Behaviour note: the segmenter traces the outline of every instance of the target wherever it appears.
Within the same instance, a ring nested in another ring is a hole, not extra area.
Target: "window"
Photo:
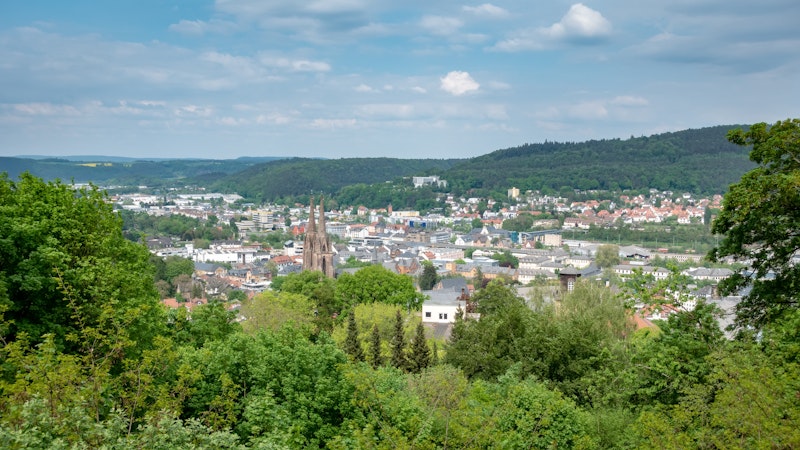
[[[439,313],[439,319],[442,320],[447,320],[447,313]]]
[[[429,311],[425,312],[425,316],[426,318],[430,318],[431,317],[431,313],[432,312]]]

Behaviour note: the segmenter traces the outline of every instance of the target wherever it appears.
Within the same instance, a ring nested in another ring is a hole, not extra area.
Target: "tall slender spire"
[[[309,221],[308,228],[306,231],[307,235],[308,233],[309,232],[313,232],[312,233],[316,231],[314,200],[312,195],[310,198],[310,200]]]
[[[325,231],[326,229],[324,210],[324,197],[320,197],[319,212],[320,215],[319,220],[319,225],[321,230]]]

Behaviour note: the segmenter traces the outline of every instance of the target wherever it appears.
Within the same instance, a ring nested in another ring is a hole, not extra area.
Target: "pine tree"
[[[347,336],[345,342],[345,352],[356,362],[365,360],[365,357],[358,334],[358,330],[355,318],[355,313],[351,312],[348,317]]]
[[[431,355],[425,335],[424,325],[420,321],[417,326],[416,333],[411,346],[411,352],[408,364],[410,372],[418,373],[430,366],[431,359]]]
[[[439,361],[438,352],[438,346],[436,341],[434,339],[431,357],[431,362],[430,366],[434,366],[438,365]]]
[[[394,332],[392,337],[391,346],[392,353],[391,358],[391,365],[402,370],[407,369],[407,363],[405,353],[405,343],[403,318],[400,310],[398,309],[396,313],[396,318],[394,328]]]
[[[375,369],[383,365],[383,358],[381,352],[381,339],[379,330],[376,324],[374,324],[372,330],[370,340],[370,360],[371,366]]]

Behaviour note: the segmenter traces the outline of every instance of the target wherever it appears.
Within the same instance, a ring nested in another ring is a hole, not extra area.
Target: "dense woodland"
[[[3,169],[13,177],[25,171],[48,180],[59,178],[79,182],[91,181],[97,184],[123,184],[161,187],[193,185],[207,189],[239,194],[254,202],[279,201],[283,203],[305,202],[310,192],[322,193],[341,204],[362,204],[368,207],[384,207],[391,202],[396,208],[433,209],[437,207],[435,191],[472,196],[493,197],[497,200],[506,198],[507,189],[514,186],[522,190],[538,190],[549,194],[599,189],[611,191],[656,189],[699,194],[716,194],[725,192],[728,187],[754,166],[747,156],[747,150],[726,141],[725,134],[732,126],[719,126],[627,139],[596,140],[579,143],[544,142],[500,150],[475,158],[438,160],[431,159],[359,158],[326,159],[286,158],[263,162],[265,158],[243,158],[228,160],[125,161],[87,166],[75,161],[0,158]],[[438,175],[449,183],[446,189],[413,190],[409,176]]]
[[[725,135],[732,127],[719,126],[622,140],[618,139],[568,143],[547,142],[542,144],[530,144],[498,151],[468,160],[443,174],[451,183],[455,192],[465,192],[471,190],[504,192],[512,185],[523,190],[537,190],[557,192],[563,187],[582,190],[600,189],[613,191],[648,188],[705,194],[722,193],[745,172],[754,166],[749,160],[747,150],[726,141]]]
[[[499,280],[488,284],[471,297],[481,320],[458,318],[447,341],[426,336],[418,312],[421,297],[411,278],[373,266],[334,280],[309,271],[279,279],[273,289],[244,302],[238,314],[220,303],[169,312],[162,307],[154,281],[159,269],[144,246],[123,238],[121,220],[97,189],[80,189],[25,174],[16,180],[0,175],[0,448],[201,448],[330,449],[537,448],[800,448],[800,314],[796,271],[790,260],[796,248],[797,211],[783,207],[798,204],[800,120],[732,135],[735,142],[754,146],[753,161],[760,165],[734,185],[713,228],[724,237],[711,256],[746,255],[756,259],[756,268],[779,276],[749,279],[737,277],[723,289],[737,289],[746,281],[754,289],[738,312],[735,339],[726,339],[714,318],[721,312],[702,301],[694,310],[675,314],[655,328],[636,329],[629,310],[633,300],[657,305],[685,301],[685,280],[677,274],[661,283],[638,275],[618,294],[591,282],[578,283],[570,294],[544,286],[525,299]]]

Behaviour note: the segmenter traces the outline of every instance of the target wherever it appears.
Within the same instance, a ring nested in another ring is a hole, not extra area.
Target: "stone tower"
[[[310,201],[310,207],[309,222],[306,230],[303,251],[303,270],[321,271],[327,278],[334,278],[335,274],[333,260],[333,255],[331,241],[325,230],[324,200],[320,197],[319,212],[319,223],[316,224],[315,213],[313,196]]]

